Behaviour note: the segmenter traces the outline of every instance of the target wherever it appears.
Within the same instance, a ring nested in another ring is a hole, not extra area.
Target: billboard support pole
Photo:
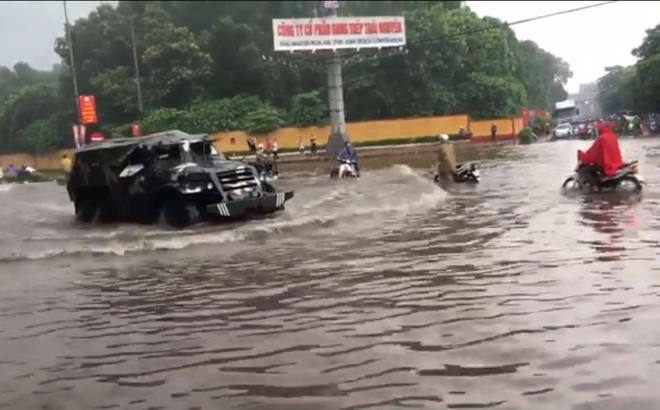
[[[326,148],[326,152],[333,157],[337,156],[342,149],[345,142],[350,141],[346,132],[346,126],[344,105],[343,90],[341,59],[337,51],[333,49],[332,55],[327,64],[327,74],[328,100],[330,119],[331,131]],[[337,9],[332,12],[332,18],[337,17]]]

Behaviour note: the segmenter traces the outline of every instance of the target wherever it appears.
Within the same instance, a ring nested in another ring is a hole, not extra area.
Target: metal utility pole
[[[133,16],[131,16],[130,21],[130,28],[132,47],[134,63],[135,76],[135,80],[137,88],[138,108],[140,115],[143,111],[143,101],[142,97],[140,77],[136,43],[135,35],[134,20]]]
[[[78,122],[81,123],[79,101],[79,97],[76,73],[75,68],[74,55],[70,32],[67,9],[66,0],[63,0],[63,4],[65,21],[65,31],[67,43],[67,46],[69,50],[70,61],[73,80],[74,94],[75,101],[77,113]]]
[[[328,60],[327,69],[327,80],[331,128],[331,132],[327,144],[326,150],[330,155],[335,156],[340,152],[345,142],[349,140],[346,130],[343,90],[341,59],[337,51],[331,51],[332,57]],[[332,13],[331,18],[337,18],[337,9],[335,8]]]

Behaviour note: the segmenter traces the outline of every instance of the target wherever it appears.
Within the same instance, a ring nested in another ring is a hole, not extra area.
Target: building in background
[[[598,117],[602,117],[602,111],[597,99],[598,91],[597,83],[590,83],[588,84],[581,84],[577,93],[569,95],[568,99],[574,101],[577,109],[578,109],[580,118]]]

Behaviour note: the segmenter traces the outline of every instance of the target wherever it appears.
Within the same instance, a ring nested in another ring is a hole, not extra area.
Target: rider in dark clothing
[[[358,163],[357,152],[350,142],[345,142],[345,146],[338,156],[338,161],[350,161],[354,163],[355,169],[359,176],[359,167]]]

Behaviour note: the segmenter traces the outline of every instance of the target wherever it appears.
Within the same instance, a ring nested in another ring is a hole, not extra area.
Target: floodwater
[[[459,155],[480,160],[484,179],[479,186],[457,185],[442,189],[428,181],[430,156],[375,159],[363,164],[363,177],[355,181],[331,181],[321,169],[291,172],[279,184],[297,190],[286,211],[272,218],[225,226],[199,226],[179,234],[162,228],[130,225],[95,227],[75,226],[64,188],[51,183],[0,187],[0,409],[385,409],[406,408],[455,409],[657,409],[660,402],[660,333],[657,325],[660,314],[660,142],[650,139],[621,142],[627,159],[637,159],[649,183],[643,195],[591,195],[562,193],[558,186],[574,167],[575,151],[589,142],[556,142],[529,146],[461,147]]]

